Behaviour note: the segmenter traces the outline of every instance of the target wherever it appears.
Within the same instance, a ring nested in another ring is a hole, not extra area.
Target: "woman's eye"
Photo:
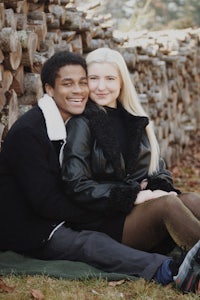
[[[96,80],[98,78],[96,77],[89,77],[89,80]]]

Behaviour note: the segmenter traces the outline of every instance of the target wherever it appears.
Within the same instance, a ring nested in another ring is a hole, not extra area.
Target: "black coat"
[[[71,199],[82,207],[85,207],[99,217],[99,213],[104,216],[119,214],[119,211],[126,214],[129,213],[133,206],[138,193],[141,190],[140,183],[146,177],[149,182],[147,188],[152,190],[159,189],[170,191],[174,190],[171,173],[165,169],[164,161],[160,158],[160,168],[158,173],[150,177],[148,175],[148,171],[150,160],[150,146],[145,131],[148,121],[148,117],[140,117],[131,115],[121,107],[122,114],[126,123],[127,133],[129,144],[126,163],[120,150],[119,142],[113,130],[113,127],[107,114],[91,102],[89,102],[84,115],[75,117],[69,120],[67,124],[68,141],[64,149],[64,156],[62,172],[62,177],[65,182],[65,190],[67,195],[72,195]]]
[[[62,221],[68,220],[76,222],[77,218],[85,220],[85,211],[80,208],[74,207],[73,203],[68,200],[62,188],[61,181],[59,160],[53,144],[50,140],[47,134],[47,130],[44,117],[40,108],[37,106],[21,116],[9,131],[4,142],[0,156],[0,250],[6,250],[8,249],[20,252],[29,251],[33,251],[45,244],[53,228]]]

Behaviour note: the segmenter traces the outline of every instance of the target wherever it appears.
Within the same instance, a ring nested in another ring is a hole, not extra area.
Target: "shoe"
[[[180,290],[185,293],[192,292],[200,292],[200,239],[188,252],[180,267],[177,275],[173,277],[176,287]]]

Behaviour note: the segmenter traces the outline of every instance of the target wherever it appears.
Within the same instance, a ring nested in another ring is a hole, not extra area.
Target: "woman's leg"
[[[182,200],[182,201],[187,208],[191,211],[198,220],[200,220],[200,195],[199,195],[196,193],[184,193],[177,196]]]
[[[122,239],[122,243],[135,248],[146,251],[152,251],[162,245],[170,236],[177,245],[183,248],[190,249],[200,238],[200,221],[184,203],[184,202],[189,200],[181,200],[176,196],[172,195],[169,195],[150,200],[135,206],[130,214],[127,216],[125,221]]]

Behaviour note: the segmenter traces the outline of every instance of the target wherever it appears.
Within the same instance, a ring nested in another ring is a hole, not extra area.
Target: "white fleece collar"
[[[44,94],[42,98],[38,100],[38,105],[42,111],[45,121],[47,129],[47,133],[50,140],[66,140],[66,130],[65,125],[57,106],[54,101],[48,94]]]

